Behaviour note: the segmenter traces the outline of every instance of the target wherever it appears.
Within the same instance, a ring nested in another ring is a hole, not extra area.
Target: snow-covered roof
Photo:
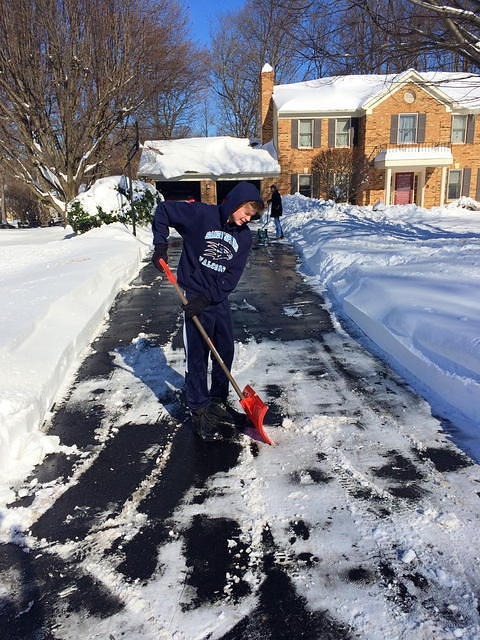
[[[220,137],[187,138],[174,140],[146,141],[143,146],[138,172],[139,177],[157,179],[192,178],[190,179],[232,177],[236,176],[244,178],[249,177],[278,176],[280,168],[272,145],[268,145],[252,147],[248,138]]]
[[[443,101],[451,103],[453,107],[473,111],[480,110],[480,75],[466,73],[428,72],[420,73],[412,68],[400,74],[361,75],[337,76],[290,84],[274,86],[273,99],[279,114],[294,112],[307,113],[312,112],[363,112],[377,99],[381,98],[386,93],[391,93],[411,80]]]
[[[449,166],[454,161],[450,147],[408,147],[388,148],[381,151],[375,157],[375,166],[379,168],[403,166],[407,164],[411,166]]]

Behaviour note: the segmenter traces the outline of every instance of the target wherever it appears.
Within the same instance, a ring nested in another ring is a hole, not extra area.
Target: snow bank
[[[93,230],[81,236],[75,236],[62,228],[11,230],[0,232],[0,271],[2,278],[0,301],[2,312],[2,331],[0,335],[0,504],[12,496],[3,486],[24,477],[45,454],[58,448],[58,438],[42,434],[41,426],[56,397],[67,385],[82,352],[95,336],[118,290],[136,274],[141,260],[151,246],[150,232],[140,230],[140,238],[136,237],[123,225],[118,223]]]
[[[477,431],[480,423],[480,299],[478,292],[480,277],[480,216],[478,212],[454,206],[426,210],[413,205],[384,207],[382,211],[309,199],[298,194],[283,197],[285,210],[284,227],[286,233],[300,251],[307,271],[318,276],[319,282],[326,287],[337,308],[353,320],[371,340],[386,353],[416,387],[425,394],[441,411],[467,418],[466,427]]]

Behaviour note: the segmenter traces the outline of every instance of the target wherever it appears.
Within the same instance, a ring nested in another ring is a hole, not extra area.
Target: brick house
[[[372,204],[379,200],[391,204],[415,203],[425,207],[440,205],[464,195],[480,200],[480,126],[476,126],[477,115],[480,111],[480,77],[462,73],[418,72],[412,68],[401,74],[344,76],[275,86],[273,69],[265,64],[260,79],[261,143],[273,139],[281,169],[278,185],[281,194],[300,192],[307,196],[324,197],[312,168],[312,160],[326,149],[349,148],[358,162],[363,160],[368,178],[355,196],[358,204]]]

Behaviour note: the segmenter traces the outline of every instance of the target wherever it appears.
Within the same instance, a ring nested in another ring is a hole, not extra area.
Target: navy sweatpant
[[[186,359],[185,388],[186,403],[192,410],[206,406],[212,397],[225,399],[228,394],[229,381],[214,357],[212,355],[211,383],[209,389],[207,370],[210,350],[192,320],[185,320],[183,333]],[[226,300],[221,303],[209,306],[200,314],[199,319],[228,368],[231,369],[234,353],[234,343],[229,302]]]

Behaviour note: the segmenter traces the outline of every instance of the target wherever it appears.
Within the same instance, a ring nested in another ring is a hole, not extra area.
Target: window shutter
[[[335,147],[335,124],[336,122],[334,118],[330,118],[329,120],[328,118],[328,147],[333,148],[331,147]]]
[[[476,200],[479,201],[480,201],[480,169],[478,169],[477,172],[476,194]]]
[[[417,130],[417,143],[424,143],[425,141],[426,116],[426,114],[424,113],[419,113],[418,115]]]
[[[398,120],[399,116],[397,115],[391,115],[390,141],[391,144],[396,144],[398,139]]]
[[[298,174],[291,174],[291,194],[295,194],[298,190]]]
[[[312,197],[318,199],[320,196],[320,177],[319,173],[315,172],[313,173],[312,174]],[[480,174],[480,169],[479,172]]]
[[[462,187],[461,194],[463,196],[469,197],[470,190],[471,172],[471,168],[464,168],[463,171]]]
[[[298,120],[296,119],[292,119],[291,122],[291,147],[294,148],[298,148]]]
[[[357,146],[358,144],[358,135],[359,123],[359,119],[358,117],[354,117],[352,118],[351,119],[351,146]]]
[[[322,120],[320,119],[314,119],[313,124],[314,128],[313,141],[313,146],[314,148],[318,148],[322,146],[321,143],[321,136]]]
[[[470,144],[474,142],[475,124],[475,115],[471,114],[470,113],[467,117],[466,136],[466,143]]]

